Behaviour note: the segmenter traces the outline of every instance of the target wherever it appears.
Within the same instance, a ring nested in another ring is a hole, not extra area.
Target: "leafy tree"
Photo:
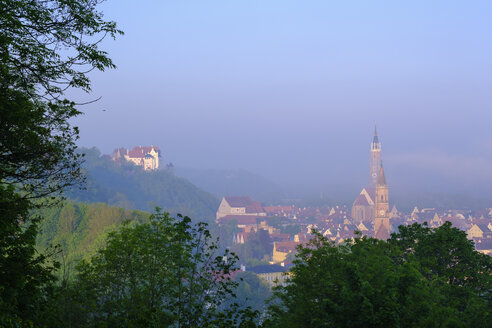
[[[273,251],[273,244],[267,230],[260,229],[255,232],[253,231],[249,234],[248,239],[244,244],[237,244],[232,247],[232,250],[237,253],[240,259],[255,259],[260,260],[269,259]]]
[[[13,187],[0,186],[0,217],[2,221],[0,225],[0,327],[18,327],[29,326],[38,321],[46,308],[45,287],[51,285],[54,280],[53,271],[59,267],[46,259],[51,254],[41,255],[36,253],[35,242],[39,218],[32,218],[27,225],[21,226],[18,222],[29,215],[29,207],[15,191]]]
[[[84,261],[80,266],[78,276],[69,292],[72,298],[70,312],[63,315],[72,327],[232,327],[253,325],[254,311],[247,309],[239,310],[239,304],[232,304],[227,308],[220,307],[225,299],[234,297],[233,291],[238,284],[230,278],[235,269],[237,257],[227,251],[222,255],[217,254],[217,241],[212,239],[205,223],[193,225],[188,217],[175,220],[167,214],[157,213],[150,218],[150,222],[136,225],[124,225],[120,229],[109,234],[106,246],[88,261]]]
[[[491,285],[492,259],[475,251],[463,232],[446,224],[439,228],[432,229],[419,225],[404,227],[388,241],[384,241],[363,237],[338,246],[319,234],[305,246],[300,246],[289,284],[277,289],[269,307],[269,318],[264,322],[267,327],[490,327],[491,317]]]
[[[46,257],[36,254],[34,246],[39,218],[31,217],[30,210],[46,204],[45,200],[58,195],[68,186],[79,184],[83,179],[80,173],[81,156],[75,154],[75,142],[78,137],[78,129],[70,125],[69,120],[80,113],[73,102],[64,98],[64,91],[74,87],[90,92],[90,81],[86,73],[93,69],[102,70],[115,67],[106,54],[97,47],[106,34],[113,37],[121,33],[113,22],[106,22],[95,8],[102,0],[54,0],[38,1],[6,0],[1,2],[0,15],[0,198],[1,227],[0,232],[0,276],[2,283],[0,290],[0,322],[2,326],[30,326],[34,324],[42,326],[39,309],[47,298],[42,294],[52,279],[52,271],[46,262]]]
[[[75,107],[75,103],[64,98],[64,92],[71,88],[79,88],[85,91],[90,91],[90,81],[86,72],[96,69],[114,68],[114,63],[97,47],[106,35],[113,37],[121,33],[113,22],[106,22],[95,8],[103,0],[57,0],[35,1],[7,0],[2,2],[0,13],[0,84],[1,128],[3,132],[0,136],[0,181],[4,184],[20,184],[26,193],[22,197],[40,197],[59,192],[68,185],[77,184],[80,180],[80,156],[75,153],[75,141],[78,137],[78,129],[70,125],[69,119],[81,113]]]
[[[56,272],[57,276],[63,280],[71,280],[75,271],[75,267],[81,259],[88,259],[93,255],[102,247],[104,247],[106,238],[108,233],[117,229],[120,224],[126,221],[134,222],[145,222],[151,214],[135,210],[126,210],[101,203],[94,204],[78,203],[64,201],[56,206],[45,208],[35,211],[35,213],[44,219],[39,224],[39,231],[37,239],[37,249],[42,250],[48,249],[52,245],[58,245],[58,252],[55,257],[62,267]]]
[[[221,246],[225,247],[229,247],[233,245],[233,237],[236,233],[240,231],[241,230],[237,227],[238,223],[236,219],[232,219],[227,221],[219,227],[218,231],[220,240],[221,242]]]
[[[237,299],[235,300],[240,306],[244,308],[249,307],[262,313],[266,310],[266,302],[272,295],[270,288],[255,274],[253,272],[245,271],[237,274],[234,279],[238,284],[237,288],[235,292]]]

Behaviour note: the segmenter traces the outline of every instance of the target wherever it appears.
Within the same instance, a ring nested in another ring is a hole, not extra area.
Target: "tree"
[[[248,236],[248,240],[243,244],[237,244],[232,247],[233,251],[238,254],[239,258],[243,260],[255,259],[258,260],[268,260],[273,251],[273,244],[271,240],[270,236],[267,231],[263,229],[259,229],[258,231],[251,231]]]
[[[80,182],[80,155],[75,154],[75,141],[78,137],[78,129],[70,125],[69,120],[80,113],[75,103],[64,98],[65,92],[71,88],[78,88],[90,92],[90,81],[87,73],[95,69],[102,70],[115,67],[105,52],[99,49],[99,44],[105,36],[114,37],[122,32],[116,28],[115,23],[104,21],[100,12],[95,9],[102,0],[55,0],[37,1],[5,0],[0,9],[0,87],[1,125],[2,133],[0,137],[0,181],[4,184],[22,186],[25,198],[31,197],[38,198],[59,192],[66,187]]]
[[[267,284],[255,274],[253,272],[245,271],[237,274],[234,279],[238,284],[237,288],[235,292],[237,299],[235,300],[240,306],[245,308],[249,306],[253,309],[263,313],[266,308],[266,301],[272,296],[272,292]]]
[[[71,88],[77,88],[90,92],[90,82],[87,73],[94,69],[102,70],[115,67],[106,54],[98,48],[104,36],[114,37],[121,33],[113,22],[106,22],[95,8],[102,0],[54,0],[38,1],[6,0],[1,2],[0,14],[0,198],[1,227],[0,232],[0,277],[2,284],[0,291],[0,318],[2,326],[20,326],[41,325],[38,308],[45,302],[43,290],[52,280],[52,270],[47,266],[45,256],[35,254],[34,244],[39,218],[32,217],[30,211],[34,208],[47,204],[46,200],[60,195],[66,187],[79,184],[83,179],[80,169],[81,157],[75,153],[78,129],[70,125],[69,120],[80,113],[74,102],[64,98],[65,92]]]
[[[363,237],[341,245],[336,245],[318,233],[306,246],[301,246],[287,286],[278,288],[269,307],[269,317],[265,323],[266,327],[470,327],[488,327],[491,321],[491,258],[476,252],[464,233],[446,224],[439,228],[432,229],[419,225],[404,227],[388,241],[384,241]],[[470,277],[471,281],[467,282],[463,277]]]
[[[150,222],[136,225],[127,224],[109,235],[106,246],[88,262],[84,262],[80,265],[78,275],[71,290],[75,296],[67,318],[72,326],[89,327],[233,327],[250,325],[255,315],[251,309],[239,310],[238,304],[232,304],[226,308],[220,307],[225,299],[234,297],[233,290],[238,284],[231,279],[236,270],[236,256],[228,252],[217,254],[218,247],[217,240],[213,240],[205,223],[192,224],[188,217],[173,219],[169,215],[158,212],[150,218]]]

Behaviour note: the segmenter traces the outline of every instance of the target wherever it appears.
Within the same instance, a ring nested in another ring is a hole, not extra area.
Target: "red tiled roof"
[[[152,150],[153,149],[160,154],[160,150],[158,147],[154,146],[136,146],[128,152],[128,156],[131,158],[142,158],[147,154],[151,152]]]
[[[264,209],[267,213],[278,213],[280,212],[289,213],[293,210],[293,206],[291,205],[287,206],[265,206]]]
[[[249,196],[226,196],[225,199],[230,206],[233,207],[243,207],[250,206],[253,202]]]
[[[253,201],[251,205],[247,206],[246,207],[246,213],[260,213],[264,212],[263,207],[262,207],[260,202],[256,201]]]
[[[260,202],[251,200],[251,198],[247,196],[226,196],[225,199],[230,206],[233,207],[245,207],[246,211],[246,213],[260,213],[264,212]]]

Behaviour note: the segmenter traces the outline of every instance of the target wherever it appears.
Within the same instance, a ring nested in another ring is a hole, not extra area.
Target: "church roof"
[[[353,204],[353,206],[361,205],[366,206],[370,206],[369,202],[367,200],[366,196],[363,194],[359,194],[359,195],[356,199]]]
[[[380,171],[378,176],[377,185],[386,185],[386,178],[385,180],[384,170],[382,165],[381,163]]]

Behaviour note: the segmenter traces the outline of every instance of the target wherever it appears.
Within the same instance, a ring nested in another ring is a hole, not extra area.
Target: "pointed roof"
[[[377,185],[386,185],[386,181],[384,173],[384,171],[382,163],[381,164],[380,171],[378,176]]]
[[[377,131],[376,124],[375,127],[374,134],[373,143],[379,143]]]
[[[363,194],[359,194],[359,195],[354,202],[353,205],[354,206],[362,205],[363,206],[370,206],[370,205],[365,195]]]
[[[390,238],[390,231],[388,231],[387,227],[383,224],[381,224],[379,228],[375,233],[375,238],[382,240],[386,240]]]

